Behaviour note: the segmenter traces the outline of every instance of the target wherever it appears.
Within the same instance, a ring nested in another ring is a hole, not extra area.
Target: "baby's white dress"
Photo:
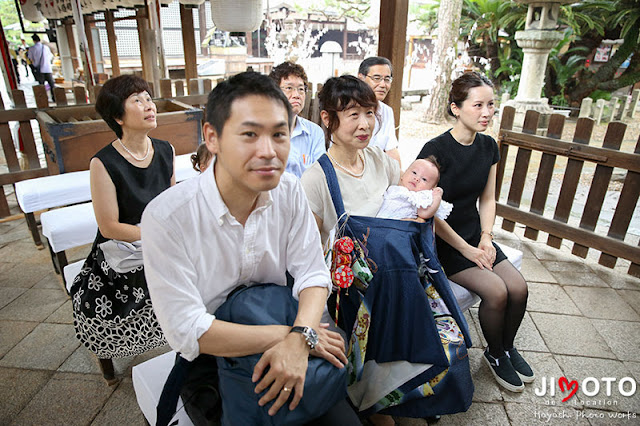
[[[404,186],[393,185],[388,188],[384,194],[384,200],[376,216],[377,218],[400,219],[414,219],[418,217],[417,212],[418,208],[427,208],[433,203],[433,190],[411,191]],[[442,200],[439,207],[436,212],[435,216],[443,220],[447,218],[454,206],[450,203]]]

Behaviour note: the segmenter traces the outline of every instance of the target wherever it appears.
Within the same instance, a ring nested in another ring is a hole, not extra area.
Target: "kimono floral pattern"
[[[98,246],[94,246],[81,271],[74,281],[71,291],[74,314],[74,325],[78,339],[90,350],[100,358],[114,358],[136,355],[167,343],[155,316],[148,293],[143,268],[138,267],[126,273],[117,273],[110,268]]]

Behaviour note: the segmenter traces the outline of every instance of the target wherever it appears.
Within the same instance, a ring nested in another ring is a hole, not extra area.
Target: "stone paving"
[[[640,281],[619,270],[609,270],[589,261],[584,261],[563,250],[548,248],[542,243],[525,240],[519,227],[514,234],[500,231],[496,224],[497,240],[524,251],[522,272],[529,284],[530,294],[527,312],[516,343],[536,370],[537,380],[519,395],[498,388],[485,363],[481,363],[483,344],[475,307],[466,314],[474,344],[470,351],[471,368],[475,386],[474,402],[468,412],[443,417],[438,425],[497,425],[566,424],[602,425],[607,424],[638,424],[640,420],[640,388],[631,385],[640,378]],[[31,241],[24,219],[0,223],[0,425],[145,425],[145,420],[137,405],[131,378],[131,367],[169,349],[165,347],[140,356],[115,361],[115,366],[121,382],[111,387],[102,379],[96,359],[76,340],[72,323],[71,304],[62,287],[60,278],[54,273],[47,250],[37,250]],[[578,381],[578,392],[566,402],[561,401],[569,394],[558,387],[559,377]],[[414,426],[427,424],[424,420],[397,418],[398,425]],[[69,252],[70,259],[80,259],[88,253],[88,246]],[[601,389],[594,393],[594,380],[588,381],[585,388],[581,381],[589,377],[595,378]],[[543,379],[547,384],[545,396],[538,396],[534,390],[541,387]],[[609,396],[602,378],[614,378]],[[624,377],[622,393],[628,393],[635,388],[635,395],[626,397],[620,393],[619,384]],[[554,396],[550,396],[549,381],[553,381]]]

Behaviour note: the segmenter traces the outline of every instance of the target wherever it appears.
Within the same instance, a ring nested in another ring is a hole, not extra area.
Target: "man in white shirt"
[[[49,47],[41,43],[40,38],[36,33],[31,37],[35,44],[28,49],[28,57],[32,63],[35,71],[38,71],[34,75],[39,84],[44,84],[46,80],[49,84],[52,100],[55,101],[54,91],[55,83],[52,73],[52,66],[51,62],[53,58],[53,55]]]
[[[300,178],[306,169],[316,161],[326,152],[325,137],[321,127],[299,115],[304,108],[306,99],[308,79],[305,71],[302,66],[287,61],[273,68],[269,75],[285,94],[295,115],[290,141],[291,146],[286,167],[286,170]]]
[[[400,156],[398,150],[398,142],[395,130],[395,120],[392,108],[382,102],[386,97],[390,89],[393,80],[392,71],[392,64],[387,58],[381,57],[369,57],[361,62],[358,73],[358,78],[364,81],[371,87],[375,94],[378,101],[378,110],[379,120],[376,120],[375,126],[369,146],[377,146],[384,150],[388,155],[396,160],[400,163]]]
[[[267,390],[259,402],[260,406],[274,400],[268,414],[273,415],[292,397],[287,409],[295,409],[302,396],[309,355],[324,358],[340,369],[345,365],[344,342],[338,334],[320,326],[320,321],[331,284],[328,270],[324,261],[317,227],[298,179],[289,174],[283,174],[289,150],[289,131],[294,116],[287,98],[269,77],[247,71],[217,85],[208,97],[206,122],[203,127],[205,142],[215,158],[205,172],[186,183],[170,188],[148,204],[142,219],[142,236],[145,273],[155,313],[169,344],[187,360],[192,361],[201,354],[228,357],[263,354],[253,373],[256,394]],[[213,314],[231,292],[241,284],[262,283],[286,285],[285,270],[294,277],[293,296],[300,301],[294,326],[314,329],[319,337],[315,347],[309,343],[305,334],[288,326],[248,326],[217,320]],[[337,411],[353,424],[355,413],[343,402]],[[335,424],[336,418],[330,415],[329,424]]]

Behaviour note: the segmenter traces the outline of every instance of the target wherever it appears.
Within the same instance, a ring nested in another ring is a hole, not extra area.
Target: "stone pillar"
[[[620,110],[616,118],[618,120],[622,121],[627,114],[630,106],[631,96],[627,95],[622,98],[622,104],[620,108]]]
[[[616,115],[616,111],[618,106],[618,100],[620,100],[616,97],[612,97],[609,104],[609,117],[608,122],[614,121]]]
[[[594,112],[594,119],[595,121],[598,126],[601,122],[605,104],[605,100],[603,99],[598,99],[596,103],[596,106]]]
[[[587,97],[582,100],[582,101],[579,113],[579,118],[586,117],[586,118],[590,117],[592,108],[593,99]]]
[[[524,121],[524,117],[527,110],[534,110],[548,116],[553,112],[548,103],[548,99],[541,96],[549,52],[564,37],[561,32],[555,31],[561,3],[570,3],[572,0],[515,0],[520,3],[529,4],[525,26],[525,30],[516,32],[515,36],[517,44],[522,48],[524,54],[520,79],[516,98],[506,103],[516,109],[514,125],[521,127]]]
[[[630,118],[634,118],[636,113],[637,105],[638,102],[640,97],[640,89],[634,89],[632,93],[630,108],[628,113],[628,117]]]

